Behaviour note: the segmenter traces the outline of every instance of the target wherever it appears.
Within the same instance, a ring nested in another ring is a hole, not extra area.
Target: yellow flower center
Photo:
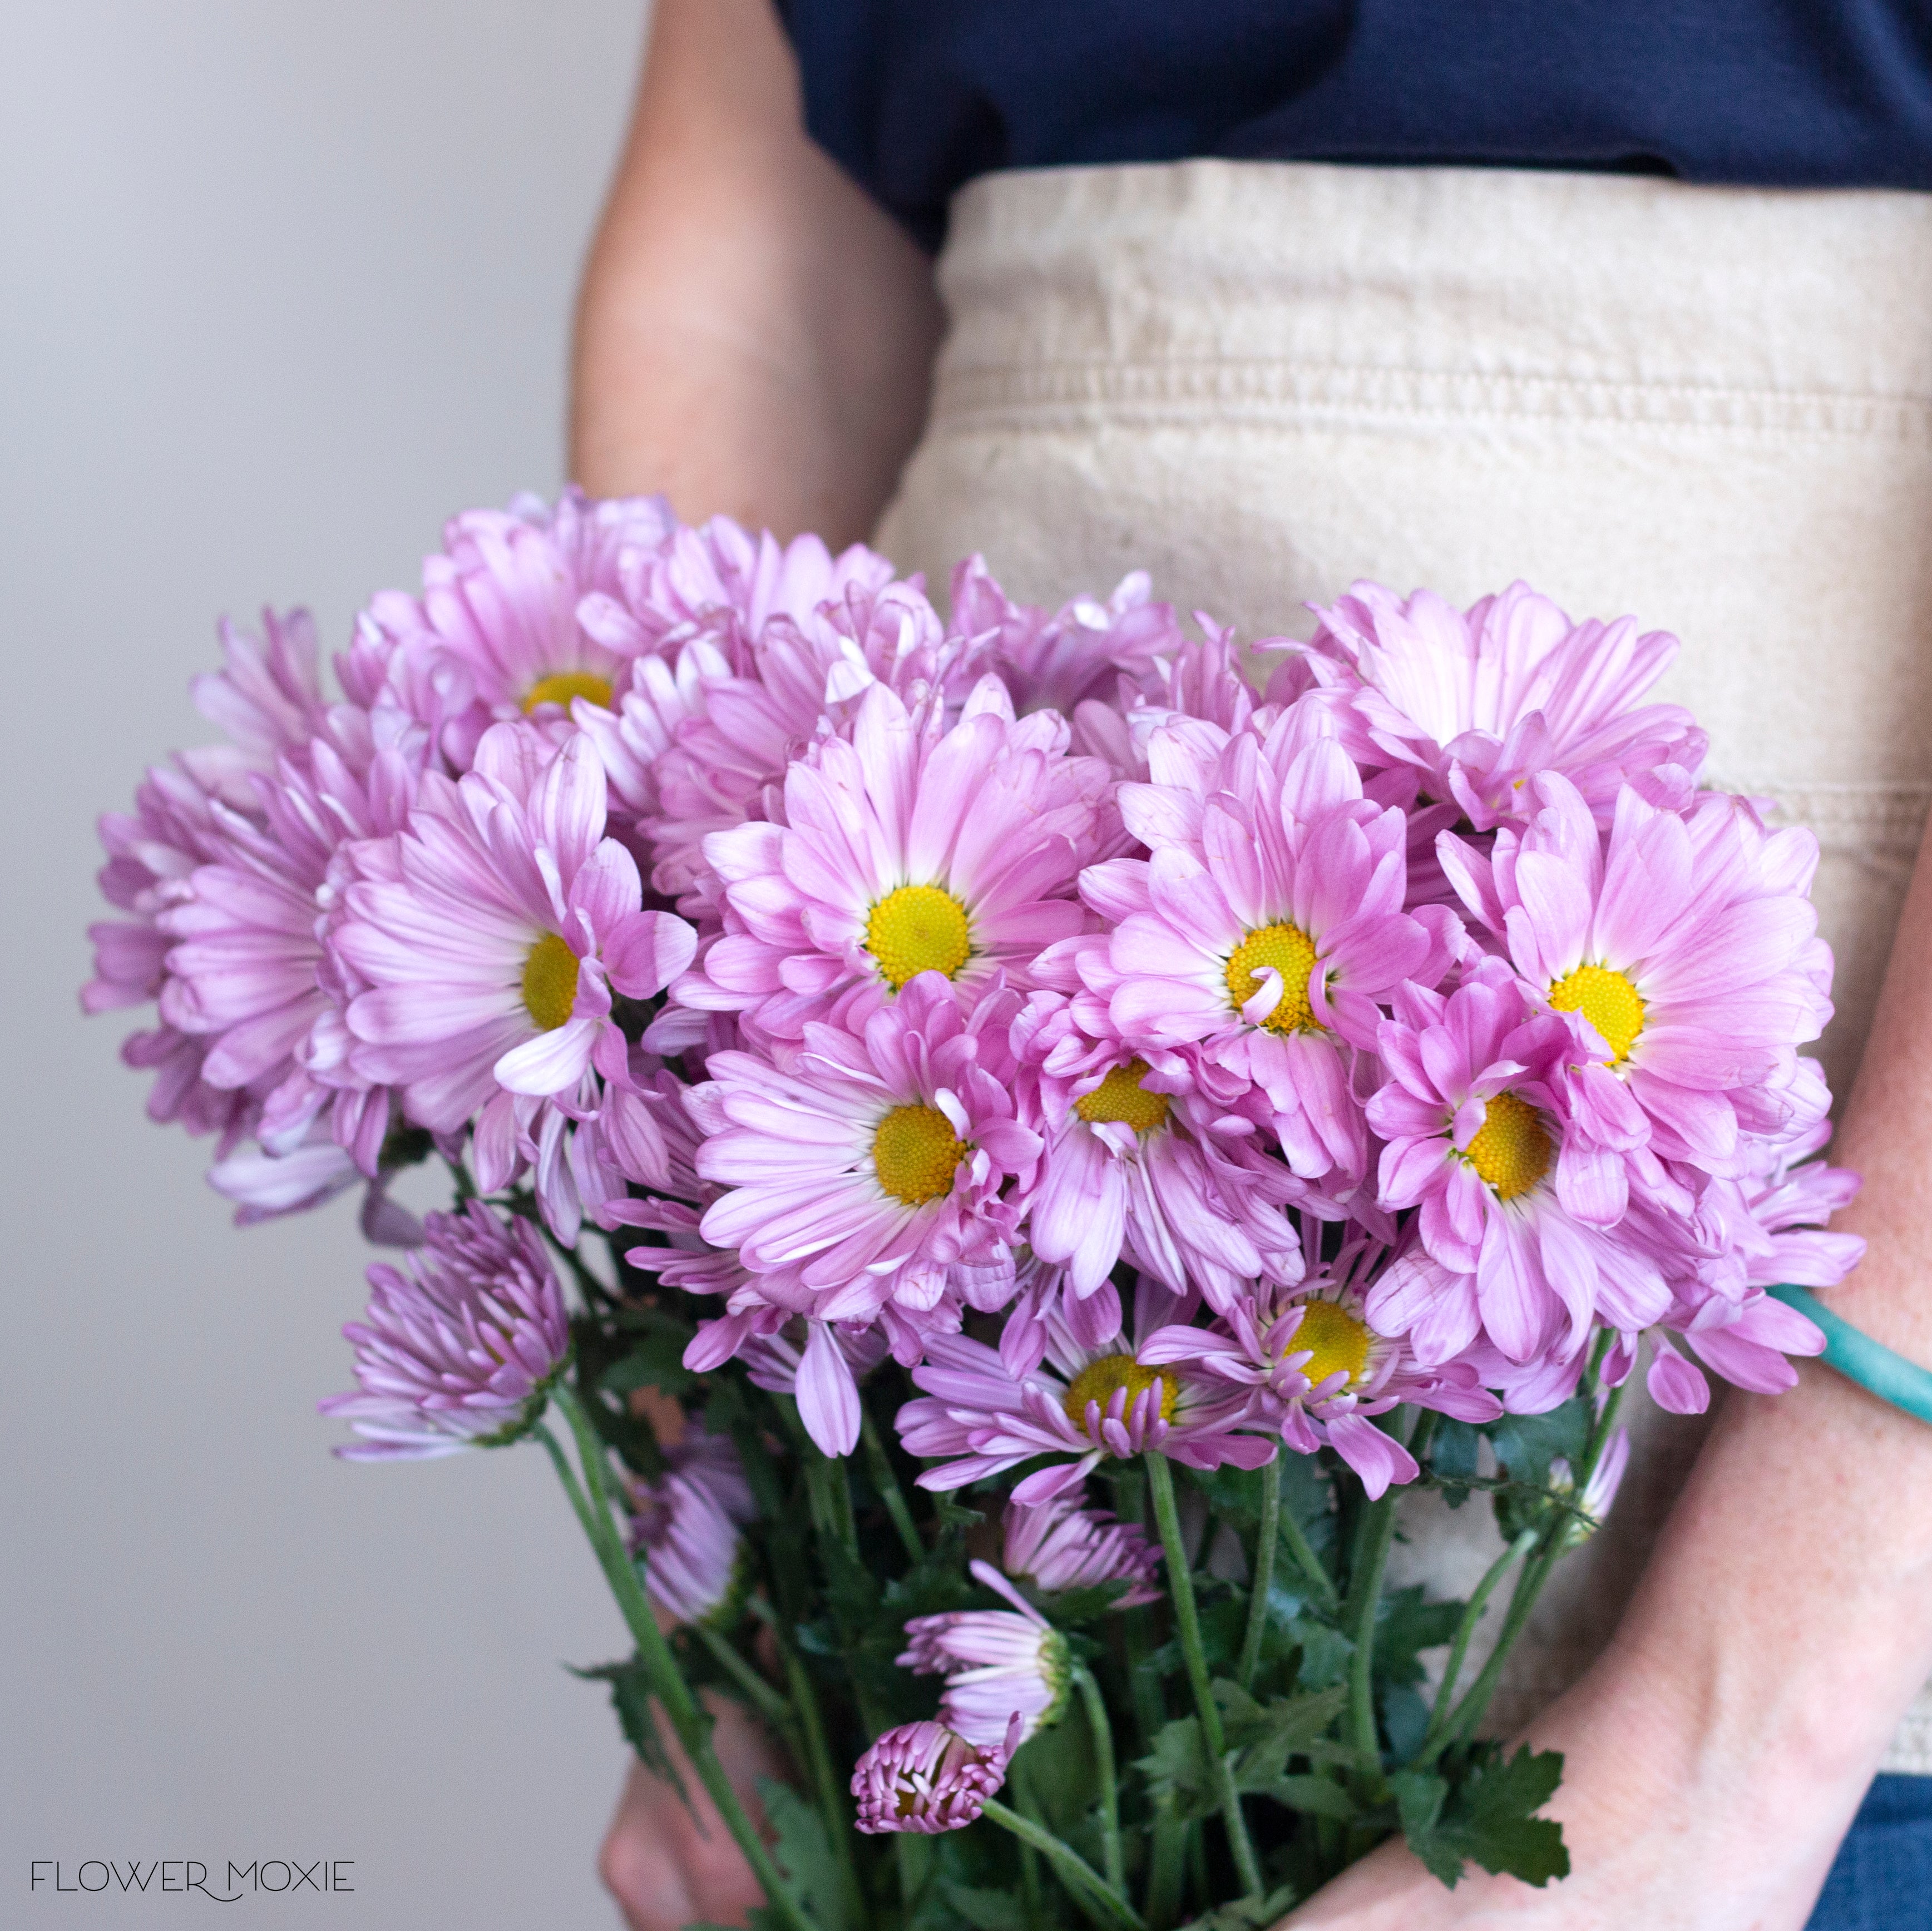
[[[611,707],[613,690],[609,679],[588,671],[565,671],[551,673],[536,680],[524,697],[520,709],[527,715],[544,704],[555,704],[567,709],[572,700],[580,697],[605,710]]]
[[[1502,1199],[1509,1201],[1535,1186],[1549,1171],[1553,1147],[1535,1108],[1516,1095],[1505,1091],[1487,1101],[1484,1122],[1462,1156]]]
[[[579,961],[566,942],[557,934],[547,934],[532,946],[526,956],[522,977],[522,997],[532,1019],[542,1030],[554,1030],[564,1024],[572,1015],[579,972]]]
[[[1166,1095],[1148,1090],[1141,1082],[1149,1070],[1144,1060],[1138,1058],[1109,1071],[1098,1088],[1075,1102],[1074,1111],[1088,1123],[1114,1123],[1128,1124],[1137,1135],[1148,1134],[1166,1123],[1170,1103]]]
[[[884,1190],[903,1203],[916,1206],[947,1194],[951,1188],[955,1170],[968,1151],[943,1111],[922,1104],[896,1107],[884,1116],[875,1132],[872,1150],[875,1174]]]
[[[872,906],[867,924],[866,946],[896,991],[922,970],[937,970],[951,979],[966,962],[970,949],[967,912],[959,900],[943,888],[927,885],[899,886]]]
[[[1630,979],[1622,973],[1597,965],[1584,965],[1552,985],[1549,991],[1550,1003],[1558,1012],[1580,1012],[1593,1024],[1611,1049],[1612,1066],[1624,1061],[1644,1026],[1644,1003]]]
[[[1298,928],[1287,922],[1277,922],[1251,930],[1226,961],[1226,982],[1232,1004],[1238,1012],[1260,990],[1264,972],[1272,967],[1280,976],[1283,991],[1276,1007],[1260,1024],[1279,1034],[1319,1027],[1308,1003],[1308,984],[1317,955],[1313,942]]]
[[[1115,1391],[1124,1389],[1128,1393],[1123,1412],[1130,1412],[1142,1392],[1160,1382],[1160,1416],[1162,1420],[1172,1420],[1178,1390],[1172,1377],[1138,1362],[1131,1354],[1118,1354],[1101,1357],[1081,1369],[1069,1387],[1062,1405],[1068,1417],[1077,1427],[1084,1427],[1088,1402],[1096,1402],[1104,1414]]]
[[[1311,1384],[1318,1385],[1338,1371],[1345,1372],[1350,1387],[1361,1376],[1368,1363],[1372,1340],[1366,1325],[1334,1302],[1316,1298],[1305,1303],[1300,1322],[1288,1346],[1290,1354],[1310,1349],[1312,1354],[1300,1370]]]

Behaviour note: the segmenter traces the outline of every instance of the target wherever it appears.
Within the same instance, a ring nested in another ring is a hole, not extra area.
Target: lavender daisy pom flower
[[[926,1721],[899,1726],[882,1734],[857,1762],[850,1787],[857,1804],[856,1829],[868,1834],[908,1831],[932,1835],[963,1828],[979,1819],[985,1802],[1004,1785],[1008,1761],[1018,1745],[1023,1720],[1016,1714],[1001,1743],[976,1747],[938,1723]]]
[[[1160,1599],[1154,1580],[1162,1554],[1137,1525],[1119,1523],[1109,1512],[1082,1508],[1079,1492],[1066,1492],[1036,1507],[1010,1502],[1004,1513],[1002,1564],[1009,1575],[1032,1582],[1040,1590],[1051,1594],[1095,1587],[1119,1580],[1130,1585],[1112,1606],[1120,1609],[1148,1604]]]
[[[1012,1724],[1020,1723],[1019,1743],[1057,1720],[1066,1703],[1073,1665],[1064,1639],[991,1566],[977,1560],[969,1566],[974,1579],[1012,1604],[1012,1609],[954,1611],[911,1619],[904,1626],[909,1646],[895,1661],[918,1674],[946,1674],[946,1687],[938,1713],[940,1722],[969,1742],[984,1747],[1012,1739]]]
[[[657,1483],[638,1483],[631,1489],[627,1540],[632,1555],[640,1559],[646,1592],[653,1604],[676,1623],[698,1624],[715,1618],[731,1598],[740,1566],[740,1537],[735,1527],[711,1498],[688,1478],[673,1473]]]
[[[1676,658],[1678,640],[1661,631],[1640,634],[1634,619],[1574,623],[1557,605],[1520,582],[1460,613],[1427,590],[1402,601],[1382,586],[1364,581],[1318,615],[1322,626],[1306,646],[1293,646],[1340,700],[1336,718],[1345,745],[1360,763],[1414,770],[1426,798],[1456,805],[1479,832],[1526,816],[1525,782],[1538,772],[1554,769],[1568,777],[1600,821],[1608,823],[1620,784],[1664,764],[1696,772],[1708,741],[1684,709],[1639,701]]]
[[[425,1459],[514,1441],[534,1426],[570,1351],[569,1320],[560,1289],[535,1228],[525,1220],[505,1222],[474,1201],[463,1213],[426,1216],[424,1243],[399,1267],[376,1264],[368,1270],[372,1292],[366,1321],[346,1324],[343,1333],[356,1345],[358,1390],[320,1402],[320,1412],[346,1419],[364,1441],[335,1450],[350,1460]]]

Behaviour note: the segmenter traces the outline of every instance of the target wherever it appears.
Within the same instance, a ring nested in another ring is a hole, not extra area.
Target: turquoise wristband
[[[1882,1400],[1924,1422],[1932,1424],[1932,1372],[1890,1350],[1850,1324],[1802,1287],[1783,1285],[1769,1287],[1766,1291],[1817,1324],[1826,1337],[1822,1359],[1836,1370]]]

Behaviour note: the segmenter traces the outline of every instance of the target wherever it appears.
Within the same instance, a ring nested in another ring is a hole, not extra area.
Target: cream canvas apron
[[[1651,178],[1203,162],[1011,172],[978,179],[958,196],[939,275],[950,319],[929,424],[877,535],[882,550],[942,589],[951,563],[978,549],[1013,595],[1049,604],[1145,566],[1162,598],[1234,624],[1244,639],[1311,631],[1304,600],[1329,600],[1359,577],[1468,602],[1522,576],[1578,616],[1632,614],[1683,640],[1659,695],[1689,706],[1712,734],[1711,782],[1766,796],[1820,841],[1816,902],[1837,959],[1836,1017],[1818,1049],[1841,1099],[1855,1072],[1932,790],[1932,196],[1701,188]],[[1561,1570],[1512,1666],[1493,1720],[1510,1726],[1574,1681],[1607,1639],[1704,1426],[1658,1411],[1634,1390],[1632,1462],[1610,1523]],[[1463,1594],[1501,1547],[1488,1508],[1415,1497],[1406,1507],[1405,1579]],[[1899,1732],[1886,1767],[1932,1773],[1932,1698],[1922,1698]]]

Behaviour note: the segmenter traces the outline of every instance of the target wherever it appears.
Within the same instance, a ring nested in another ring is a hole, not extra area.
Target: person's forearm
[[[813,529],[836,544],[866,535],[882,509],[922,424],[940,319],[929,263],[903,231],[808,140],[802,128],[796,67],[768,0],[658,0],[634,122],[586,268],[577,323],[571,436],[572,475],[594,495],[662,490],[687,520],[722,511],[784,536]]]
[[[1932,1668],[1932,1429],[1888,1408],[1822,1364],[1809,1363],[1796,1389],[1776,1398],[1732,1395],[1662,1537],[1616,1644],[1609,1668],[1618,1681],[1651,1678],[1684,1761],[1676,1768],[1693,1785],[1732,1780],[1770,1827],[1787,1810],[1790,1829],[1814,1831],[1826,1856],[1877,1763],[1900,1713]],[[1834,1224],[1867,1237],[1868,1257],[1833,1300],[1853,1323],[1911,1358],[1932,1363],[1932,864],[1922,856],[1896,940],[1880,1008],[1832,1157],[1865,1176],[1862,1195]]]

